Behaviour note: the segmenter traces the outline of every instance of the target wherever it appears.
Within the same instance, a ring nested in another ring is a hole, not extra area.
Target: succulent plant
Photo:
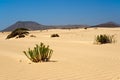
[[[28,51],[23,51],[24,53],[27,57],[29,59],[33,62],[37,62],[35,63],[40,62],[42,61],[43,62],[48,62],[50,59],[52,55],[53,51],[52,49],[49,49],[49,45],[47,46],[46,46],[42,43],[41,42],[39,46],[37,43],[33,50],[32,51],[29,47]]]

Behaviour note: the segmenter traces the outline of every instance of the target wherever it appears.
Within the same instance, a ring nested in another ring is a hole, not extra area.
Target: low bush
[[[84,27],[85,31],[87,28],[88,27]]]
[[[33,38],[37,37],[34,35],[30,35],[30,37],[35,37]]]
[[[19,38],[24,38],[25,36],[26,35],[22,34],[17,37]]]
[[[18,36],[18,38],[22,38],[22,37],[25,37],[25,35],[28,35],[29,34],[29,32],[27,32],[29,30],[25,28],[17,28],[17,29],[15,29],[14,31],[11,32],[11,34],[8,35],[6,39],[9,39]],[[24,35],[24,36],[23,36]]]
[[[52,34],[51,37],[61,37],[57,34]]]
[[[50,59],[52,55],[53,51],[53,50],[49,48],[49,45],[46,46],[42,43],[39,44],[41,45],[37,45],[37,43],[33,50],[32,51],[29,47],[28,51],[23,51],[24,53],[27,57],[29,59],[33,62],[37,62],[35,63],[40,62],[42,61],[43,62],[48,62]]]
[[[99,34],[101,35],[97,35],[95,39],[96,43],[99,44],[111,43],[114,42],[114,36],[112,34],[112,36],[104,34]]]

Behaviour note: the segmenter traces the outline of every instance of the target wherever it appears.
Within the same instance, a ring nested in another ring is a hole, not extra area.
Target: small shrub
[[[52,34],[51,37],[59,37],[59,35],[57,34]]]
[[[24,38],[26,36],[22,34],[17,37],[19,38]]]
[[[49,44],[48,46],[46,46],[42,43],[39,44],[41,45],[37,45],[37,43],[33,50],[32,51],[29,47],[28,51],[23,51],[24,53],[28,58],[29,59],[33,62],[37,62],[35,63],[40,62],[42,61],[43,62],[48,62],[50,59],[52,55],[53,51],[53,50],[49,48]]]
[[[34,35],[30,35],[30,37],[35,37],[33,38],[37,37]]]
[[[25,37],[25,35],[28,35],[30,33],[26,31],[28,31],[28,29],[24,28],[18,28],[16,29],[15,30],[11,32],[12,33],[8,35],[6,39],[8,39],[18,36],[18,38]],[[24,35],[24,36],[23,37],[23,35]]]
[[[85,31],[87,28],[88,27],[84,27]]]
[[[114,42],[114,36],[112,34],[112,36],[104,34],[103,35],[101,34],[99,35],[97,35],[95,39],[96,43],[99,44],[111,43]]]

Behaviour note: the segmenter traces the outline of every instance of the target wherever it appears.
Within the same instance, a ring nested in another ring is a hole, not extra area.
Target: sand
[[[29,33],[36,36],[36,38],[27,36],[27,37],[19,39],[15,39],[15,38],[7,40],[5,39],[9,32],[0,33],[0,80],[120,80],[120,28],[100,28],[96,29],[92,28],[87,30],[81,29],[74,29],[68,30],[54,29],[46,31],[47,30],[41,31],[32,31]],[[27,48],[32,48],[36,45],[34,44],[40,44],[38,43],[42,42],[47,45],[51,45],[50,46],[54,51],[53,56],[52,54],[51,62],[41,63],[34,63],[29,60],[24,54],[23,51],[29,49]],[[92,43],[94,43],[94,39],[97,34],[104,34],[115,35],[116,43],[100,45],[96,45]],[[54,33],[57,33],[61,36],[58,38],[51,38],[50,35]]]

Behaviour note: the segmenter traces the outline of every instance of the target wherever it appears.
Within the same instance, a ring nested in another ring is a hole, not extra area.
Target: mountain
[[[16,29],[17,28],[26,28],[30,30],[38,30],[51,29],[74,29],[78,28],[89,27],[88,25],[43,25],[36,22],[30,21],[19,21],[14,24],[10,26],[3,30],[1,31],[12,31]]]
[[[36,22],[30,21],[19,21],[14,24],[3,30],[1,31],[12,31],[17,28],[26,28],[30,30],[35,30],[44,29],[46,26],[40,24]]]
[[[109,28],[120,27],[120,25],[114,22],[106,22],[108,23],[104,23],[92,26],[90,27],[108,27]]]

